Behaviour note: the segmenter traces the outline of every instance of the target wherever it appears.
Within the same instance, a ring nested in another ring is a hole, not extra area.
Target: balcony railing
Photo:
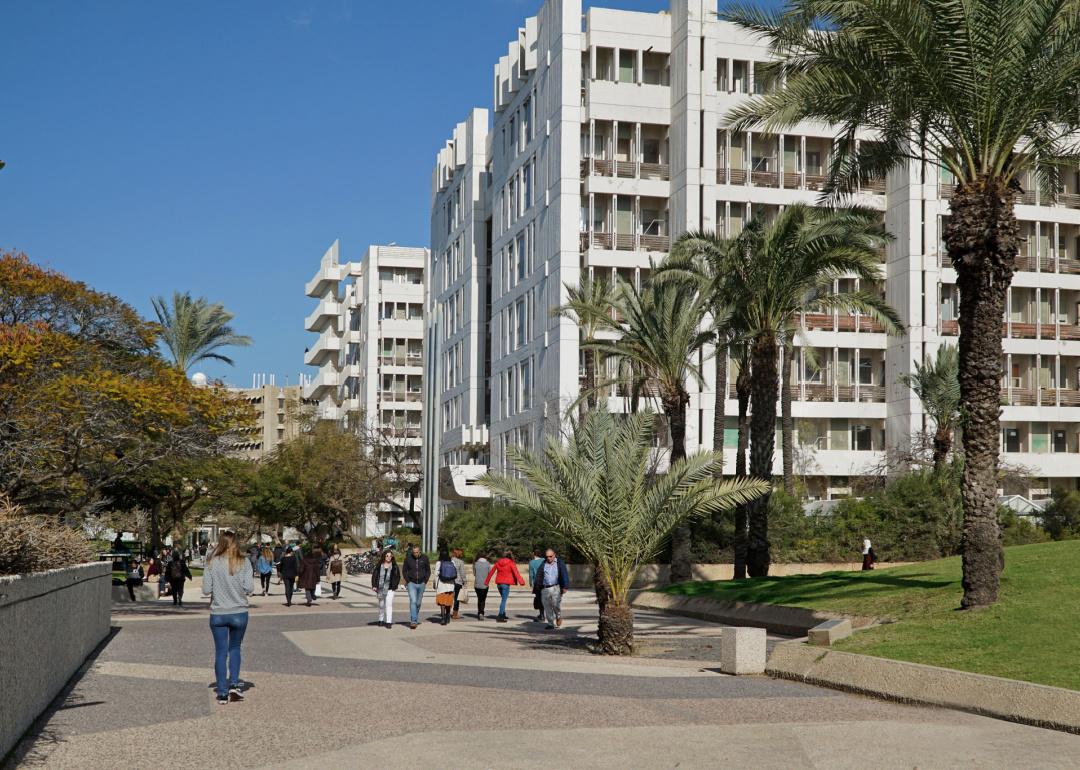
[[[405,402],[418,402],[423,400],[422,392],[418,391],[398,391],[379,391],[380,399],[384,401]]]
[[[642,234],[640,238],[641,249],[649,251],[669,251],[671,246],[671,240],[669,235],[654,235]]]
[[[1037,333],[1036,324],[1032,323],[1027,323],[1013,322],[1011,325],[1011,337],[1021,339],[1036,339]],[[1006,329],[1009,327],[1006,324]]]
[[[872,385],[864,384],[858,386],[858,397],[861,402],[873,402],[884,403],[886,399],[886,390],[884,385]]]
[[[624,178],[633,178],[636,174],[636,164],[632,161],[626,161],[618,160],[615,161],[616,169],[616,176]]]
[[[731,169],[728,174],[728,183],[733,185],[738,184],[745,184],[746,180],[746,171],[743,169]]]
[[[579,236],[580,251],[585,251],[591,248],[596,249],[630,251],[640,250],[651,251],[669,251],[671,242],[670,235],[660,235],[625,233],[615,234],[607,232],[581,232]]]
[[[944,336],[954,336],[958,335],[958,321],[954,320],[941,320],[941,334]]]
[[[1059,258],[1058,263],[1058,268],[1060,273],[1076,274],[1080,274],[1080,260],[1065,258]]]
[[[751,171],[751,181],[753,185],[767,187],[778,187],[778,173],[770,171]]]
[[[865,192],[884,194],[886,191],[885,180],[881,178],[875,178],[861,183],[861,190]]]
[[[631,251],[635,250],[635,238],[634,234],[624,234],[620,233],[615,235],[615,249],[620,250]]]
[[[580,162],[580,175],[583,180],[591,174],[597,176],[627,178],[656,179],[665,181],[670,180],[670,165],[666,163],[652,162],[643,162],[589,158],[583,158]]]
[[[1057,329],[1057,338],[1063,340],[1080,340],[1080,325],[1062,324]]]
[[[418,366],[422,366],[422,355],[418,354],[400,355],[384,355],[380,355],[380,362],[385,365]]]
[[[382,434],[386,436],[390,436],[398,438],[419,438],[421,434],[421,426],[403,426],[383,425],[381,429]]]
[[[805,401],[830,402],[834,400],[834,387],[830,384],[823,384],[807,383],[805,386]]]
[[[822,190],[827,182],[827,177],[823,175],[813,174],[806,174],[806,188],[812,190]]]
[[[644,162],[640,164],[640,177],[644,179],[657,179],[666,181],[670,179],[670,165],[662,163],[646,163]]]

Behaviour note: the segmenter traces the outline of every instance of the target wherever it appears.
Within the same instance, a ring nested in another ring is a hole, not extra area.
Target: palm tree
[[[744,478],[747,474],[747,454],[749,442],[749,423],[748,416],[751,397],[752,373],[748,347],[744,344],[735,349],[735,360],[738,366],[735,385],[738,408],[737,439],[735,470],[735,478]],[[745,579],[748,538],[749,503],[736,506],[734,516],[733,561],[733,575],[735,579]]]
[[[791,0],[783,11],[765,11],[746,6],[732,8],[724,15],[765,38],[779,61],[761,72],[782,86],[734,109],[727,120],[735,131],[757,127],[778,133],[806,119],[838,126],[827,190],[840,195],[907,163],[940,165],[956,179],[943,235],[960,290],[959,376],[965,460],[961,485],[964,514],[962,549],[964,608],[989,605],[997,599],[1003,556],[998,523],[997,481],[1001,320],[1019,246],[1019,231],[1013,203],[1024,175],[1033,174],[1048,201],[1060,190],[1061,169],[1080,160],[1074,138],[1080,119],[1080,21],[1075,4],[1046,0],[1003,0],[991,3],[963,3],[956,0],[902,0],[888,4]],[[857,131],[865,129],[876,134],[873,142],[856,142]]]
[[[633,649],[633,616],[628,594],[640,566],[654,559],[675,527],[683,522],[715,513],[765,493],[768,484],[754,479],[718,481],[712,476],[719,460],[714,452],[697,453],[689,459],[673,460],[665,475],[652,474],[650,458],[654,420],[651,413],[615,416],[598,409],[577,424],[567,444],[550,437],[541,456],[512,446],[506,452],[520,477],[489,474],[480,479],[495,495],[533,512],[598,567],[612,592],[598,619],[601,649],[608,654],[629,654]]]
[[[959,357],[957,348],[952,345],[941,345],[937,350],[935,359],[916,364],[914,373],[900,375],[899,382],[912,390],[919,399],[926,413],[934,423],[935,431],[932,439],[934,468],[939,471],[944,467],[953,444],[953,437],[960,421],[960,386],[958,377]]]
[[[596,332],[603,328],[611,328],[613,323],[611,314],[615,295],[611,287],[603,282],[583,276],[577,287],[565,283],[568,294],[567,302],[551,310],[551,315],[568,318],[579,325],[582,343],[592,343],[596,338]],[[597,350],[586,350],[585,361],[585,404],[589,410],[596,407],[598,391],[597,373],[600,369],[601,353]]]
[[[774,454],[777,397],[779,384],[778,359],[780,347],[797,334],[799,314],[811,307],[860,311],[881,322],[889,332],[898,332],[903,326],[896,312],[875,293],[861,290],[832,293],[833,281],[848,274],[865,281],[880,280],[878,257],[887,237],[880,223],[880,213],[867,209],[826,209],[797,204],[788,206],[769,222],[752,221],[740,236],[746,240],[747,248],[734,251],[724,288],[729,306],[735,307],[735,324],[746,335],[753,373],[750,436],[750,475],[762,479],[771,479]],[[770,562],[767,514],[768,497],[754,500],[750,512],[747,566],[750,577],[766,576]]]
[[[727,361],[730,348],[735,342],[738,331],[732,326],[732,308],[723,304],[724,297],[720,287],[725,278],[725,266],[730,257],[728,252],[742,245],[738,240],[725,238],[709,231],[690,231],[679,237],[668,256],[660,265],[654,276],[654,282],[684,281],[695,286],[698,292],[710,302],[708,310],[712,320],[715,351],[713,450],[722,453],[724,448],[724,435],[726,422],[725,407],[728,385]],[[720,478],[723,472],[722,465],[717,472]]]
[[[250,337],[236,334],[229,323],[235,317],[219,303],[212,304],[204,298],[192,298],[190,293],[173,292],[171,307],[163,297],[152,298],[152,302],[161,331],[161,339],[171,356],[176,367],[185,373],[197,361],[212,359],[233,365],[232,359],[217,351],[227,346],[249,346],[252,341]]]
[[[626,282],[619,285],[616,303],[624,319],[621,338],[613,341],[598,340],[588,343],[585,347],[601,351],[629,364],[636,375],[631,387],[635,390],[655,388],[667,423],[671,442],[670,461],[674,463],[685,458],[686,409],[690,399],[686,385],[691,377],[700,385],[703,381],[696,356],[712,338],[712,333],[701,329],[707,302],[693,286],[675,282],[652,284],[640,291]],[[678,582],[691,579],[689,526],[678,526],[672,540],[671,581]]]

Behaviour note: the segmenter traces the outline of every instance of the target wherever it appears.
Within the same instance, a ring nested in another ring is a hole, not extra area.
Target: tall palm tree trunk
[[[726,426],[725,403],[728,387],[727,380],[727,345],[718,345],[715,357],[716,365],[714,387],[713,450],[722,455],[724,448],[725,424]],[[715,474],[718,479],[723,477],[722,461],[718,466]]]
[[[794,450],[793,445],[793,430],[791,380],[791,373],[793,368],[792,347],[784,347],[784,367],[780,385],[781,391],[781,420],[783,485],[785,493],[794,494],[793,469]]]
[[[993,604],[997,599],[1000,575],[1004,560],[997,514],[996,475],[999,447],[1000,379],[1002,349],[1001,320],[1019,246],[1018,227],[1013,208],[1013,192],[997,179],[982,178],[974,182],[957,186],[950,204],[952,213],[943,233],[956,272],[960,297],[959,380],[962,412],[965,416],[962,438],[965,459],[961,487],[964,516],[962,543],[963,589],[962,608],[971,608]]]
[[[632,653],[634,640],[633,631],[633,612],[628,603],[616,601],[611,597],[600,611],[598,627],[598,638],[601,652],[613,655],[627,655]]]
[[[736,379],[736,393],[738,404],[738,431],[735,474],[738,479],[747,475],[747,452],[749,440],[749,426],[748,417],[751,395],[751,369],[748,359],[744,359]],[[734,556],[733,563],[735,579],[746,579],[746,574],[748,508],[749,504],[741,504],[736,507],[734,515],[734,531],[733,546]]]
[[[688,397],[683,394],[678,394],[674,396],[662,397],[662,405],[668,421],[671,443],[670,459],[671,465],[686,458],[685,444],[686,408]],[[672,532],[672,552],[670,570],[670,581],[673,583],[689,581],[692,577],[691,564],[691,532],[689,526],[681,525]]]
[[[750,422],[750,475],[764,480],[771,480],[775,446],[776,406],[778,379],[777,356],[778,350],[776,340],[769,335],[762,335],[754,341],[751,352],[753,372],[752,389],[752,410]],[[750,503],[747,557],[747,570],[750,577],[767,577],[770,561],[768,534],[768,507],[769,495],[765,495]]]

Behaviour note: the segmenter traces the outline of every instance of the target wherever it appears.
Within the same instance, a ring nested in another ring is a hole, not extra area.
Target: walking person
[[[431,573],[429,561],[426,554],[421,553],[419,546],[413,545],[407,554],[404,561],[403,573],[409,598],[410,620],[410,629],[415,629],[419,621],[419,613],[424,592]]]
[[[435,567],[435,581],[433,585],[436,595],[436,602],[440,609],[440,621],[442,625],[449,625],[456,591],[457,569],[446,548],[442,549]]]
[[[237,546],[235,535],[228,531],[221,533],[216,549],[208,557],[204,571],[202,593],[210,598],[210,628],[214,638],[215,654],[215,671],[217,703],[221,705],[244,700],[240,687],[241,646],[248,622],[248,597],[254,590],[254,580],[247,561]]]
[[[257,560],[256,566],[260,580],[262,589],[262,596],[268,596],[274,565],[274,559],[273,554],[269,547],[264,547],[260,555]]]
[[[464,561],[462,557],[463,553],[461,548],[456,548],[451,551],[451,557],[457,571],[457,577],[455,581],[454,596],[452,619],[459,619],[460,597],[461,592],[467,587],[467,580]]]
[[[380,562],[372,572],[372,587],[376,592],[378,603],[378,622],[388,628],[392,628],[393,606],[394,595],[400,583],[400,573],[392,550],[388,549],[382,554]]]
[[[310,607],[317,597],[315,592],[320,580],[320,568],[322,557],[321,549],[315,547],[302,559],[299,571],[298,584],[300,588],[304,589],[306,598],[306,606]]]
[[[510,591],[511,585],[525,585],[525,582],[521,576],[513,557],[512,551],[507,550],[502,557],[495,562],[484,581],[486,585],[494,578],[500,594],[500,607],[496,622],[507,623],[506,606]]]
[[[533,549],[532,556],[528,564],[528,578],[530,587],[536,586],[536,574],[545,560],[540,549]],[[535,622],[540,622],[543,617],[543,611],[539,593],[534,592],[533,608],[537,613],[535,617]]]
[[[286,599],[285,606],[291,606],[292,602],[292,597],[295,586],[295,582],[299,574],[300,566],[300,559],[297,550],[290,546],[283,557],[279,569],[284,585],[285,595]]]
[[[545,554],[545,558],[534,579],[533,588],[534,595],[540,599],[547,625],[545,629],[550,630],[562,626],[561,604],[562,596],[569,588],[569,577],[567,568],[562,559],[558,557],[554,549],[548,548]]]
[[[877,560],[876,555],[873,550],[871,542],[868,538],[864,538],[862,553],[863,558],[862,563],[862,571],[874,570],[874,564]]]
[[[341,584],[344,572],[344,564],[341,552],[339,547],[335,546],[332,554],[328,562],[327,573],[332,589],[332,599],[337,600],[339,597]]]
[[[485,620],[485,607],[488,591],[487,582],[487,578],[492,566],[486,555],[480,552],[476,558],[473,565],[474,577],[474,588],[477,599],[477,620]]]
[[[134,588],[143,585],[143,568],[133,559],[128,562],[125,582],[131,602],[136,602],[136,597]]]
[[[281,543],[277,543],[272,551],[273,557],[273,562],[274,570],[277,575],[277,584],[282,585],[282,579],[280,570],[280,566],[285,550]]]
[[[173,600],[175,606],[183,607],[182,601],[185,581],[193,579],[186,562],[178,551],[174,551],[170,562],[167,568],[168,581]]]

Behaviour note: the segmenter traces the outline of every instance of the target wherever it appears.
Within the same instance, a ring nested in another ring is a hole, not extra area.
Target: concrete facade
[[[785,204],[817,202],[829,167],[833,133],[829,126],[803,123],[781,136],[730,132],[721,126],[728,109],[766,87],[755,76],[755,65],[770,59],[766,47],[736,26],[717,20],[714,0],[672,0],[669,12],[645,13],[591,7],[583,16],[581,0],[548,0],[519,30],[494,68],[492,114],[481,159],[482,110],[474,110],[437,156],[432,189],[432,267],[444,266],[460,232],[472,240],[473,273],[461,275],[470,298],[480,296],[490,278],[490,303],[465,303],[466,383],[432,390],[429,407],[443,410],[424,471],[442,482],[425,488],[426,507],[441,511],[483,494],[471,482],[489,468],[505,471],[507,445],[535,447],[565,427],[565,409],[580,395],[580,339],[574,322],[549,315],[584,272],[596,280],[642,284],[679,234],[695,228],[735,236],[751,219],[774,216]],[[854,477],[879,472],[930,427],[916,397],[896,379],[957,337],[955,276],[941,245],[942,220],[947,217],[951,180],[930,164],[916,165],[866,185],[851,201],[879,210],[895,238],[882,257],[883,281],[870,287],[842,277],[834,288],[879,291],[896,308],[910,329],[903,337],[889,337],[865,315],[807,313],[790,372],[796,433],[795,472],[805,479],[812,500],[850,496]],[[1000,491],[1039,500],[1057,486],[1076,487],[1080,458],[1080,174],[1071,174],[1062,197],[1052,205],[1027,192],[1016,209],[1025,235],[1003,327],[1002,461],[1035,479]],[[703,356],[704,390],[692,387],[687,416],[687,452],[712,448],[715,359]],[[443,361],[463,337],[445,333],[433,339],[432,361]],[[726,395],[725,415],[736,415],[734,362],[725,361],[732,390]],[[727,417],[725,463],[734,465],[735,417]],[[451,211],[448,200],[472,184],[466,206]],[[476,247],[483,227],[491,244],[487,262]],[[609,410],[625,410],[626,402],[615,389],[608,397]],[[454,407],[463,394],[491,393],[484,411],[470,396]],[[473,335],[487,323],[486,341]],[[779,448],[774,473],[782,472]]]
[[[405,467],[412,478],[418,478],[421,462],[424,365],[424,317],[427,295],[424,277],[428,261],[429,249],[372,244],[358,262],[342,263],[337,240],[324,255],[317,273],[306,286],[306,294],[319,302],[305,323],[305,328],[320,335],[305,355],[305,364],[318,367],[318,374],[303,388],[303,396],[316,402],[320,418],[338,420],[377,435],[386,448],[396,456],[395,467]],[[420,510],[420,498],[419,494],[394,501],[398,504],[367,513],[363,535],[380,535],[405,522],[409,508]]]
[[[232,453],[249,460],[262,460],[271,454],[278,445],[295,437],[299,430],[302,386],[280,386],[268,383],[257,387],[229,389],[234,396],[245,401],[254,411],[254,422],[249,428],[236,431],[236,438],[231,447]]]
[[[3,684],[4,697],[0,699],[0,757],[4,756],[63,688],[95,648],[109,634],[111,602],[111,563],[105,562],[80,565],[37,573],[0,577],[0,627],[3,631],[3,653],[0,657],[0,680]]]

